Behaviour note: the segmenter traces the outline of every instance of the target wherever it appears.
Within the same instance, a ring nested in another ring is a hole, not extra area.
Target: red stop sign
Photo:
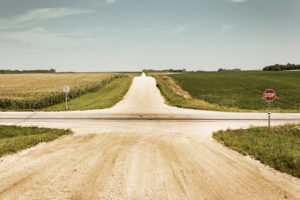
[[[264,93],[264,99],[267,101],[272,101],[276,98],[276,94],[274,90],[270,89],[267,89]]]

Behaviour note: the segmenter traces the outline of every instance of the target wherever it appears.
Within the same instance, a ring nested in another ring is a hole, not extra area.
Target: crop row
[[[253,71],[244,71],[242,72],[204,72],[192,73],[174,74],[170,75],[182,89],[188,92],[193,98],[203,100],[211,104],[216,104],[223,107],[251,110],[264,110],[267,108],[267,104],[263,97],[263,92],[267,89],[273,89],[276,91],[277,95],[276,99],[272,102],[272,109],[281,110],[290,110],[300,111],[300,72],[292,71],[271,72]]]
[[[0,101],[0,109],[5,109],[9,110],[14,109],[25,109],[23,110],[29,109],[27,110],[34,109],[39,109],[58,104],[64,101],[65,101],[65,93],[61,92],[53,92],[49,94],[42,96],[38,96],[34,98],[26,99],[19,99],[1,98]],[[72,99],[91,92],[95,92],[97,91],[105,85],[109,83],[113,80],[122,77],[126,76],[124,75],[117,75],[110,77],[103,80],[99,83],[90,84],[85,87],[82,88],[76,87],[70,90],[68,97]]]

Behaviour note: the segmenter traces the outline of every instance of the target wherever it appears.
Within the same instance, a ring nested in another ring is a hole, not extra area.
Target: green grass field
[[[119,78],[112,81],[106,85],[104,86],[96,92],[86,94],[68,101],[68,110],[85,110],[98,109],[107,108],[112,106],[119,102],[127,92],[131,84],[133,76],[125,76],[120,78]],[[65,104],[64,102],[59,104],[48,107],[41,110],[50,111],[61,111],[65,110]]]
[[[7,126],[2,126],[1,124],[0,129],[0,157],[6,154],[14,153],[21,150],[37,145],[38,143],[51,141],[63,135],[70,134],[72,133],[71,130],[55,129],[44,128],[30,127]]]
[[[272,167],[282,172],[288,173],[299,178],[300,178],[300,124],[296,125],[288,125],[273,127],[269,130],[265,127],[255,127],[247,129],[230,130],[214,132],[212,137],[226,146],[243,154],[252,156],[263,163]]]
[[[275,90],[277,94],[277,98],[272,103],[272,110],[278,112],[300,112],[300,71],[294,71],[269,72],[255,71],[232,72],[227,71],[223,72],[199,72],[193,73],[171,74],[168,76],[174,79],[177,84],[191,95],[192,99],[185,99],[181,97],[176,97],[172,93],[172,88],[168,88],[168,85],[164,79],[158,75],[155,76],[162,92],[169,104],[181,107],[200,109],[231,111],[265,111],[267,108],[267,104],[263,98],[263,93],[265,90],[270,88]]]

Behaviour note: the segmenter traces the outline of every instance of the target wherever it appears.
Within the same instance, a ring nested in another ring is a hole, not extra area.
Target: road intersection
[[[246,156],[241,155],[224,147],[213,140],[211,136],[213,131],[230,128],[245,128],[253,125],[258,126],[267,126],[267,113],[237,113],[205,111],[177,108],[164,104],[164,100],[156,86],[155,78],[143,76],[134,78],[132,86],[122,101],[112,108],[99,110],[60,112],[0,112],[0,124],[27,126],[34,126],[60,128],[70,128],[76,133],[72,136],[64,136],[50,143],[45,143],[19,153],[1,158],[0,163],[0,199],[286,199],[300,199],[300,180],[296,178],[276,171]],[[300,114],[274,114],[272,116],[272,125],[276,125],[288,123],[300,123]]]

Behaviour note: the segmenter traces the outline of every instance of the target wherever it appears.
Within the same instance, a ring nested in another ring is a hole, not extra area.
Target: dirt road
[[[241,155],[222,146],[211,139],[211,131],[219,129],[245,127],[252,125],[265,125],[265,114],[245,113],[223,113],[182,109],[166,106],[155,85],[155,80],[148,77],[135,78],[132,86],[124,100],[111,109],[79,112],[45,113],[0,113],[1,124],[34,125],[52,127],[72,128],[75,132],[75,136],[64,136],[50,143],[44,143],[16,154],[0,158],[0,199],[127,199],[250,199],[300,199],[300,180],[267,167],[252,159]],[[274,123],[279,124],[287,122],[300,122],[300,114],[276,114]]]

